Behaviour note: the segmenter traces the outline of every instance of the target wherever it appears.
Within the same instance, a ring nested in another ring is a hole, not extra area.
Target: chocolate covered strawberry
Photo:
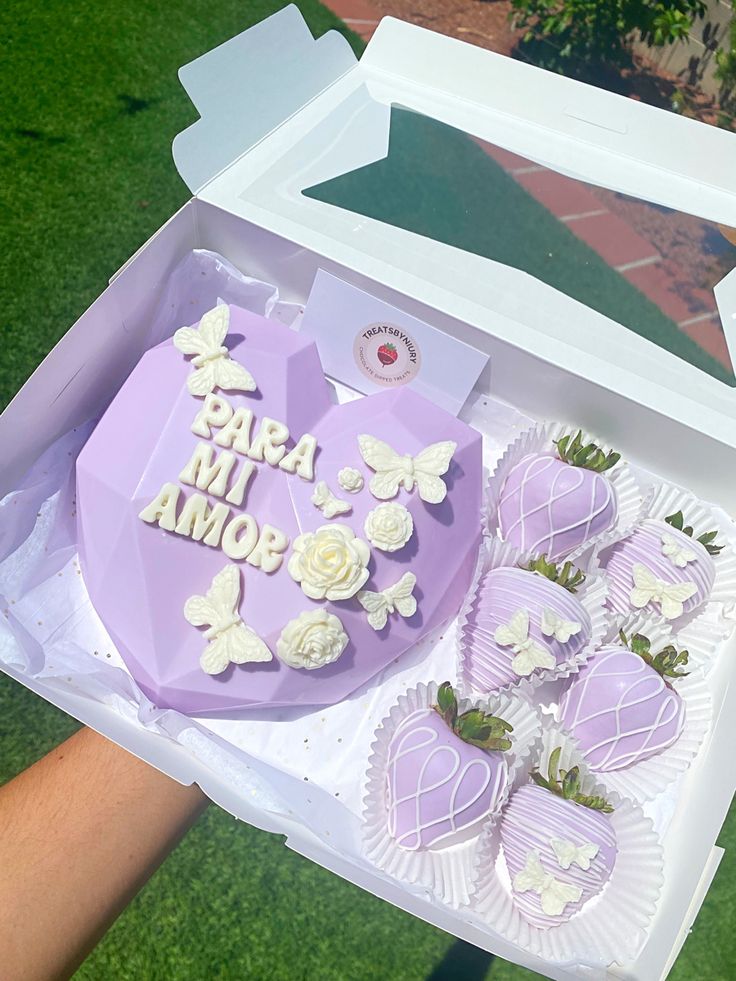
[[[620,454],[613,452],[606,453],[594,443],[584,444],[581,432],[574,435],[569,434],[554,442],[558,453],[534,453],[526,455],[510,471],[504,482],[499,498],[498,517],[500,534],[503,539],[522,550],[546,554],[553,562],[613,527],[618,513],[615,489],[605,474],[619,462]]]
[[[592,629],[590,615],[575,594],[585,580],[585,575],[568,561],[558,566],[541,556],[524,568],[504,567],[494,568],[481,578],[463,629],[461,643],[465,672],[474,690],[485,692],[495,691],[529,677],[556,670],[560,666],[571,663],[590,641]]]
[[[398,355],[397,349],[393,343],[389,342],[382,344],[377,351],[377,355],[379,360],[383,366],[388,366],[396,362]]]
[[[500,830],[503,853],[510,879],[514,904],[528,922],[543,929],[554,927],[568,920],[603,889],[613,870],[617,854],[615,833],[608,816],[613,809],[602,797],[584,795],[581,791],[578,766],[566,771],[559,769],[560,748],[551,753],[547,778],[535,771],[531,774],[534,784],[525,785],[513,794],[503,813]]]
[[[436,707],[415,711],[402,720],[394,733],[389,746],[386,781],[387,827],[398,846],[409,851],[427,848],[440,848],[455,844],[477,834],[486,818],[496,811],[505,793],[508,781],[508,767],[503,752],[512,746],[508,734],[513,729],[507,722],[474,708],[459,715],[456,696],[450,684],[446,682],[439,688]]]
[[[666,620],[675,620],[706,602],[713,588],[716,571],[713,559],[723,548],[716,541],[717,531],[709,531],[696,538],[692,527],[687,524],[681,510],[663,520],[646,519],[625,539],[601,552],[601,562],[609,583],[608,605],[614,612],[626,615],[639,608],[659,614]]]
[[[591,769],[603,772],[622,769],[655,755],[673,743],[682,731],[685,719],[685,706],[672,683],[686,674],[681,670],[688,660],[688,653],[668,645],[654,655],[648,637],[636,633],[629,641],[622,631],[620,638],[623,646],[605,646],[585,665],[569,685],[560,702],[560,722],[576,739],[584,758]]]

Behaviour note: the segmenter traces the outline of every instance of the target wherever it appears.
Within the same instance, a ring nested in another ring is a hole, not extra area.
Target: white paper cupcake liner
[[[586,610],[591,620],[591,636],[589,642],[570,660],[554,668],[519,678],[499,688],[498,692],[518,691],[530,698],[534,691],[547,682],[563,680],[578,672],[580,668],[593,654],[610,632],[613,621],[606,607],[607,585],[604,577],[597,573],[594,560],[587,566],[594,571],[586,571],[586,565],[582,563],[580,567],[586,574],[586,580],[574,594]],[[518,551],[512,546],[497,539],[487,539],[482,543],[470,591],[459,614],[457,624],[458,679],[462,695],[475,694],[485,698],[492,694],[482,689],[474,675],[472,661],[472,627],[470,620],[475,612],[479,590],[483,579],[492,569],[525,565],[538,556]],[[563,559],[559,564],[571,560]]]
[[[704,675],[690,651],[689,663],[684,669],[690,672],[675,683],[674,687],[685,705],[685,720],[682,732],[675,742],[651,757],[619,770],[603,772],[586,763],[590,773],[607,791],[641,804],[658,796],[688,768],[697,754],[710,729],[712,720],[712,698]],[[654,653],[673,642],[680,650],[686,646],[660,618],[640,614],[623,621],[621,627],[628,638],[639,632],[649,638]],[[606,643],[617,644],[619,640],[615,629]],[[578,742],[572,734],[568,734],[571,742],[582,755]],[[558,710],[556,717],[558,726],[562,729]]]
[[[369,758],[363,802],[363,838],[365,854],[376,866],[401,881],[422,886],[437,899],[455,909],[468,903],[473,860],[479,836],[445,848],[408,851],[399,847],[387,831],[386,782],[389,745],[397,727],[404,718],[413,712],[436,704],[438,685],[433,682],[409,690],[399,698],[376,731]],[[524,699],[505,694],[489,699],[459,700],[460,712],[472,707],[480,707],[506,720],[513,726],[512,747],[505,755],[509,766],[509,781],[502,803],[507,800],[510,788],[529,765],[530,758],[540,736],[541,723],[532,706]]]
[[[533,954],[552,962],[577,962],[587,966],[600,968],[615,962],[624,963],[634,959],[647,939],[647,932],[656,908],[663,882],[662,847],[650,821],[634,803],[611,795],[587,773],[569,737],[545,725],[537,758],[539,771],[546,773],[550,754],[558,746],[563,747],[559,763],[566,770],[576,764],[581,766],[583,794],[605,794],[615,808],[609,819],[615,833],[618,853],[611,875],[603,890],[567,922],[546,930],[532,925],[521,914],[513,901],[497,823],[482,834],[476,853],[471,910],[505,938]]]
[[[717,542],[723,545],[722,551],[713,558],[715,569],[715,579],[711,594],[706,603],[675,624],[677,628],[694,626],[702,615],[707,623],[702,632],[713,636],[716,626],[720,622],[716,645],[736,629],[736,528],[712,507],[691,493],[668,483],[662,483],[655,493],[647,510],[647,517],[661,520],[678,511],[682,511],[687,524],[693,527],[695,538],[712,530],[718,530]]]
[[[627,536],[640,520],[646,509],[649,496],[640,485],[632,470],[626,463],[621,461],[603,476],[613,485],[617,502],[617,516],[614,526],[601,534],[593,536],[562,558],[573,561],[593,549],[597,551]],[[502,488],[511,470],[528,454],[556,452],[554,442],[567,434],[577,432],[577,428],[554,422],[547,422],[530,428],[510,444],[500,459],[488,484],[489,532],[501,539],[498,517],[498,510]],[[583,429],[582,438],[586,443],[594,442],[607,454],[611,448]]]

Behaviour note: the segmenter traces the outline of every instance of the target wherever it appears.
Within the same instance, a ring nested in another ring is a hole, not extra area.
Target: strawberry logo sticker
[[[353,350],[355,361],[360,371],[375,384],[384,387],[395,387],[406,384],[415,378],[420,370],[421,358],[418,346],[414,338],[403,328],[395,324],[385,322],[371,324],[361,329],[354,341]]]
[[[396,362],[398,358],[398,353],[394,344],[389,342],[383,344],[378,348],[377,355],[380,362],[383,366],[388,366]]]

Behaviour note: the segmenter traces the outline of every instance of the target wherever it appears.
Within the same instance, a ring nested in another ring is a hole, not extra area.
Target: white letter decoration
[[[376,472],[369,484],[370,492],[381,501],[395,497],[401,485],[409,493],[416,486],[422,500],[431,504],[441,503],[446,496],[447,486],[441,478],[447,471],[457,446],[455,442],[447,441],[431,444],[414,457],[408,454],[401,456],[386,443],[370,435],[359,435],[358,440],[361,454],[366,464]]]
[[[210,587],[205,596],[196,595],[187,600],[184,607],[184,615],[188,622],[195,626],[209,625],[203,636],[209,642],[200,659],[200,667],[208,674],[218,674],[225,670],[230,663],[241,664],[248,662],[267,662],[272,660],[271,652],[261,638],[243,621],[238,612],[240,593],[240,572],[237,566],[230,564],[214,577]]]
[[[228,332],[230,312],[228,305],[219,305],[203,315],[197,327],[184,327],[177,330],[173,339],[175,347],[186,355],[195,355],[190,363],[196,369],[187,379],[188,391],[195,396],[204,397],[216,388],[249,392],[256,390],[256,382],[248,370],[241,364],[232,360],[228,350],[223,344]]]

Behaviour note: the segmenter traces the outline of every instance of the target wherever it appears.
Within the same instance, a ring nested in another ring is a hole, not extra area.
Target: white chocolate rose
[[[322,526],[316,531],[303,534],[296,538],[293,544],[293,553],[289,560],[288,570],[293,579],[300,584],[304,593],[312,599],[345,600],[353,596],[365,584],[369,574],[366,567],[370,558],[370,550],[366,542],[355,536],[350,528],[342,524],[336,523]]]
[[[348,637],[340,619],[323,608],[303,612],[284,627],[277,641],[277,655],[284,663],[294,668],[316,669],[336,661],[347,647]]]
[[[350,493],[357,493],[364,487],[364,479],[360,471],[352,467],[343,467],[338,474],[338,482],[341,488]]]
[[[405,546],[413,534],[413,521],[409,510],[400,503],[389,502],[380,504],[368,513],[364,525],[365,534],[373,546],[385,552],[394,552]]]

